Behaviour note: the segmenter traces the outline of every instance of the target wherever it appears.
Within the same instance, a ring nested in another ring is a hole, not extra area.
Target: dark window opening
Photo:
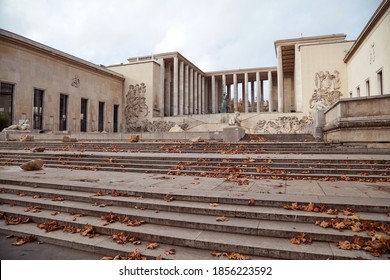
[[[113,132],[115,133],[119,131],[118,127],[119,125],[119,105],[114,105],[113,120]]]
[[[67,129],[67,110],[68,96],[64,94],[60,94],[60,99],[59,118],[59,130],[62,131],[66,131]]]
[[[43,104],[44,92],[43,90],[35,89],[34,90],[34,95],[33,114],[33,129],[37,129],[42,130],[43,128]]]
[[[83,132],[87,132],[87,111],[88,99],[81,98],[81,110],[80,123],[80,131]]]
[[[1,131],[5,128],[9,127],[13,122],[13,99],[14,85],[12,84],[5,83],[1,83],[0,96],[0,131]]]
[[[99,107],[98,124],[98,131],[102,132],[103,130],[104,132],[104,109],[105,103],[103,102],[99,102]]]

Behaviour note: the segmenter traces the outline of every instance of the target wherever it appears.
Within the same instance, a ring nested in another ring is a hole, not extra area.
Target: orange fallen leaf
[[[153,250],[159,247],[159,244],[157,243],[148,243],[146,248],[152,250]]]
[[[209,206],[213,207],[217,207],[221,205],[218,203],[210,203]]]
[[[222,217],[218,217],[217,216],[216,221],[220,222],[224,222],[229,220],[229,218],[224,216],[220,216]]]
[[[175,249],[169,249],[171,250],[167,250],[163,253],[165,253],[165,255],[175,255],[176,253]]]
[[[256,201],[253,199],[252,199],[248,201],[248,205],[251,206],[255,205]]]

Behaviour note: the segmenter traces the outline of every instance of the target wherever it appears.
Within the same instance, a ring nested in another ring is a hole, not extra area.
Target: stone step
[[[358,160],[343,160],[311,159],[292,159],[288,158],[284,159],[257,159],[249,157],[238,159],[223,159],[211,158],[206,156],[201,158],[181,157],[155,157],[149,158],[145,157],[127,156],[98,155],[78,154],[61,154],[39,153],[0,153],[1,158],[5,160],[24,160],[38,158],[46,160],[56,160],[62,162],[90,162],[118,164],[128,164],[132,163],[141,164],[160,164],[162,163],[170,165],[181,163],[181,164],[211,166],[234,166],[238,165],[257,166],[284,167],[289,167],[293,166],[297,168],[334,168],[361,169],[364,165],[364,169],[377,170],[382,170],[387,171],[390,167],[390,161]]]
[[[86,160],[82,161],[74,160],[68,161],[52,159],[45,159],[45,167],[76,169],[74,170],[86,169],[90,169],[106,171],[117,171],[118,169],[124,172],[145,172],[152,173],[181,175],[185,174],[202,176],[213,175],[220,177],[228,176],[232,172],[238,173],[249,178],[263,178],[265,177],[293,179],[292,178],[332,179],[341,180],[345,179],[354,180],[390,181],[390,168],[374,170],[372,169],[332,168],[315,168],[311,166],[305,169],[293,167],[271,167],[267,164],[263,164],[257,165],[252,163],[243,164],[239,166],[228,163],[219,163],[217,167],[210,164],[202,167],[202,163],[198,163],[194,164],[183,161],[178,162],[175,164],[157,163],[145,165],[113,163],[108,160],[95,162]],[[39,158],[39,155],[35,156],[28,156],[22,159],[2,157],[5,165],[20,165],[28,160],[35,158]]]
[[[168,226],[222,232],[273,237],[277,237],[290,239],[299,232],[304,232],[310,236],[313,240],[320,241],[331,241],[335,242],[351,239],[355,234],[369,239],[365,232],[356,232],[348,231],[340,232],[335,230],[325,229],[315,225],[314,223],[303,223],[296,221],[283,221],[263,220],[248,218],[239,218],[226,216],[229,220],[222,222],[217,221],[218,216],[210,214],[200,214],[184,213],[168,211],[159,211],[146,209],[142,210],[120,206],[109,206],[102,208],[97,207],[90,203],[70,201],[66,200],[58,202],[39,198],[35,199],[28,197],[19,197],[15,195],[5,194],[1,194],[1,201],[12,206],[12,208],[17,206],[24,207],[24,211],[30,207],[39,207],[46,210],[70,213],[82,213],[88,216],[93,216],[98,218],[108,215],[112,213],[118,216],[127,216],[131,219],[142,220],[149,224],[164,225]],[[8,213],[7,208],[0,206],[0,211]],[[104,220],[100,223],[105,224]],[[385,214],[382,219],[385,220]],[[324,220],[325,218],[320,219],[320,221]],[[390,223],[390,219],[386,220]]]
[[[364,146],[357,146],[349,147],[333,144],[310,142],[312,143],[231,143],[165,143],[146,142],[138,143],[122,143],[114,144],[101,142],[99,143],[78,143],[70,144],[58,142],[25,142],[21,143],[17,142],[0,142],[0,149],[4,150],[17,149],[30,149],[36,146],[43,145],[49,150],[84,151],[115,152],[159,152],[172,153],[176,152],[189,153],[224,153],[228,151],[232,151],[238,153],[262,153],[266,152],[275,153],[328,153],[332,154],[345,153],[353,153],[357,154],[370,153],[385,153],[389,155],[390,151],[385,149],[368,149]]]
[[[12,215],[22,217],[29,217],[33,223],[41,223],[51,221],[56,221],[61,224],[66,225],[70,225],[81,229],[87,224],[92,225],[95,230],[100,234],[107,235],[111,235],[122,231],[131,236],[150,242],[162,243],[167,245],[180,246],[206,250],[214,250],[228,252],[238,252],[242,254],[253,255],[263,257],[290,259],[349,259],[359,257],[373,259],[374,257],[362,251],[345,251],[338,249],[334,243],[315,241],[310,245],[294,245],[287,239],[282,238],[248,235],[240,233],[230,233],[160,225],[150,224],[146,223],[138,227],[129,227],[125,225],[117,223],[113,223],[106,226],[102,226],[102,221],[95,217],[87,216],[77,217],[76,221],[74,217],[66,213],[61,213],[53,217],[50,212],[44,210],[37,213],[25,213],[23,207],[7,207],[3,205],[0,208],[8,215]],[[8,234],[12,232],[12,228],[16,228],[20,225],[12,226],[8,226],[1,224],[2,234],[6,229]],[[381,255],[384,260],[388,255]],[[76,239],[84,238],[77,235]],[[94,243],[91,249],[94,250]]]
[[[390,201],[385,198],[366,198],[352,197],[354,198],[305,195],[287,195],[289,196],[258,193],[252,193],[248,194],[233,191],[229,194],[222,194],[218,191],[199,192],[196,188],[194,190],[188,189],[180,190],[173,188],[165,187],[164,191],[151,189],[145,189],[144,186],[136,184],[131,185],[131,191],[127,185],[118,183],[107,184],[92,180],[92,182],[78,180],[71,183],[65,182],[57,182],[53,183],[39,178],[17,179],[4,176],[0,179],[0,184],[5,185],[13,185],[17,188],[22,186],[31,188],[30,192],[41,190],[44,192],[63,190],[92,193],[91,194],[116,191],[125,194],[130,197],[158,199],[162,201],[168,196],[173,196],[176,201],[210,203],[228,204],[248,206],[248,201],[255,200],[255,207],[277,207],[281,208],[286,205],[292,203],[309,204],[307,203],[323,204],[333,209],[337,209],[352,208],[359,212],[390,213]],[[157,183],[161,183],[161,180],[174,180],[175,176],[163,176],[152,179]],[[107,197],[101,196],[94,199],[104,199]]]
[[[257,168],[265,169],[265,173],[278,174],[286,173],[287,174],[304,174],[310,176],[309,174],[331,174],[354,175],[360,175],[364,177],[375,175],[382,177],[390,176],[390,165],[373,168],[372,166],[361,165],[347,166],[339,164],[338,165],[306,164],[283,164],[247,163],[243,162],[239,163],[209,163],[180,161],[178,162],[150,161],[150,163],[123,162],[114,162],[112,158],[104,160],[96,160],[84,158],[83,160],[73,159],[59,160],[47,157],[39,157],[45,161],[45,165],[49,167],[69,166],[77,170],[77,166],[98,166],[99,168],[124,169],[141,169],[145,170],[154,169],[171,170],[177,170],[177,168],[185,168],[179,170],[198,171],[210,171],[222,173],[224,169],[232,168],[239,169],[244,174],[253,175],[264,174],[257,171]],[[3,158],[7,163],[15,165],[20,165],[39,156],[34,157],[24,157],[19,159],[13,158]]]
[[[148,198],[132,196],[121,197],[105,196],[95,196],[96,193],[77,191],[72,191],[57,189],[44,189],[13,185],[5,185],[1,184],[0,188],[3,192],[0,196],[1,200],[5,203],[26,206],[37,206],[58,211],[65,211],[60,208],[67,201],[84,202],[99,208],[99,204],[103,207],[105,212],[111,211],[111,206],[123,207],[135,209],[144,209],[156,211],[164,211],[202,215],[223,216],[250,219],[281,221],[292,221],[302,223],[315,223],[316,221],[338,217],[343,218],[348,218],[348,216],[344,216],[340,210],[340,214],[334,215],[318,212],[295,211],[287,210],[280,206],[271,207],[254,205],[250,206],[246,205],[210,203],[185,200],[175,200],[168,202],[160,198]],[[360,219],[367,221],[379,221],[383,223],[390,223],[390,218],[382,213],[359,212]],[[47,200],[60,197],[66,201],[60,205]],[[50,208],[55,206],[56,209]],[[96,208],[92,209],[96,212]]]
[[[108,235],[101,235],[90,238],[79,235],[61,231],[46,232],[38,228],[36,223],[21,224],[17,226],[6,225],[0,221],[0,233],[7,235],[14,235],[18,237],[33,235],[40,242],[61,246],[94,253],[99,255],[102,257],[113,257],[119,255],[126,257],[129,252],[134,252],[135,250],[139,250],[140,254],[148,259],[154,259],[162,257],[162,259],[169,260],[188,260],[192,259],[201,260],[222,260],[227,258],[223,256],[217,257],[212,255],[209,250],[163,244],[159,244],[159,247],[153,250],[150,250],[145,247],[149,242],[140,240],[141,244],[139,245],[134,245],[131,243],[119,244],[115,242]],[[273,258],[264,258],[257,256],[246,256],[253,260],[271,259]],[[173,249],[176,253],[174,254],[165,253]]]

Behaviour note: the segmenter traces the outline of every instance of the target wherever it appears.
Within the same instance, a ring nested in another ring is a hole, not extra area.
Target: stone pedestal
[[[245,131],[243,128],[236,126],[228,126],[230,127],[225,127],[223,130],[223,142],[237,142],[245,136]]]
[[[318,110],[313,112],[313,136],[317,139],[323,139],[323,129],[325,125],[325,117],[324,110]]]

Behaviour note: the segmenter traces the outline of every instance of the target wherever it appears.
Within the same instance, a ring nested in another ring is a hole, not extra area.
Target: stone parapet
[[[383,95],[381,96],[374,96],[368,97],[347,99],[341,100],[336,103],[325,112],[324,140],[328,142],[390,142],[390,95]]]

